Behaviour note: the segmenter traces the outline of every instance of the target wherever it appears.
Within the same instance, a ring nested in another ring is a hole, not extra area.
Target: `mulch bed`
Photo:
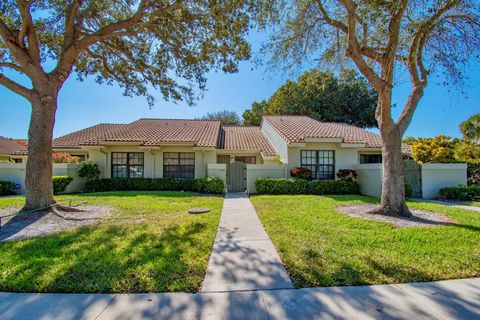
[[[4,217],[18,212],[18,208],[4,209],[0,211],[1,222],[0,237],[0,242],[4,241],[48,235],[62,231],[97,223],[103,219],[108,217],[112,214],[112,209],[105,206],[84,205],[76,207],[74,211],[66,210],[68,211],[58,210],[63,216],[76,220],[71,220],[62,218],[50,211],[27,213],[22,213],[14,216]]]
[[[379,208],[379,205],[369,204],[360,204],[362,205],[343,206],[337,207],[336,210],[351,217],[387,222],[391,223],[399,227],[429,227],[442,226],[456,224],[456,222],[442,214],[427,211],[412,209],[411,210],[413,217],[409,218],[403,217],[397,217],[379,214],[372,214],[371,212]]]

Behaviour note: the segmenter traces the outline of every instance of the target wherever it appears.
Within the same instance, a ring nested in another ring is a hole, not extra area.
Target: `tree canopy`
[[[268,100],[252,103],[251,109],[246,110],[243,114],[244,123],[250,125],[259,125],[262,115],[306,115],[319,121],[334,122],[342,122],[362,127],[376,127],[375,112],[377,100],[377,94],[366,81],[352,70],[345,70],[336,76],[331,72],[324,72],[314,69],[303,74],[295,81],[289,80],[276,91]]]
[[[204,116],[199,119],[206,120],[219,120],[224,125],[240,125],[241,123],[240,118],[237,113],[236,113],[232,111],[225,110],[221,111],[208,113]]]
[[[469,140],[480,142],[480,113],[473,115],[468,119],[460,124],[460,129],[462,133],[464,139]]]

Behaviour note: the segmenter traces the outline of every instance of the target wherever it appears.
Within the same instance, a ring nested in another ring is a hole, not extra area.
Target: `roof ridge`
[[[198,121],[218,122],[222,122],[219,120],[201,119],[188,119],[162,118],[140,118],[130,123],[136,122],[142,120],[151,120],[168,121]]]

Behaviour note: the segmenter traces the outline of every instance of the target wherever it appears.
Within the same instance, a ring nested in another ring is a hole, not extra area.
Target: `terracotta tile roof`
[[[109,132],[120,128],[126,126],[125,124],[110,124],[104,123],[96,125],[65,135],[60,137],[53,140],[53,149],[75,149],[80,148],[80,145],[84,142],[95,137],[100,136]]]
[[[107,142],[137,142],[144,146],[157,146],[163,143],[192,143],[196,146],[201,147],[216,147],[221,125],[220,121],[196,120],[164,119],[141,119],[123,126],[119,128],[91,138],[80,145],[101,145]]]
[[[236,150],[258,150],[264,156],[270,157],[278,155],[276,151],[261,131],[260,127],[250,126],[224,126],[222,128],[218,146],[219,149]]]
[[[3,155],[12,155],[25,149],[25,145],[24,145],[20,142],[14,139],[3,137],[0,136],[0,154]]]
[[[262,121],[266,121],[289,143],[304,143],[306,138],[341,138],[344,143],[365,143],[367,148],[381,148],[381,137],[377,134],[352,125],[341,123],[321,122],[305,116],[264,116]]]

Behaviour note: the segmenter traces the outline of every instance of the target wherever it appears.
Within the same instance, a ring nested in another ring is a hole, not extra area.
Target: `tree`
[[[480,113],[472,116],[467,120],[461,123],[460,125],[460,129],[465,140],[470,140],[480,142]]]
[[[219,120],[224,125],[240,125],[241,123],[240,119],[237,113],[236,113],[232,111],[225,110],[221,111],[209,113],[199,119],[206,120]]]
[[[244,123],[252,125],[259,125],[262,115],[306,115],[320,121],[333,122],[342,122],[364,127],[376,127],[375,110],[377,99],[377,94],[366,81],[353,71],[345,70],[337,77],[331,72],[322,72],[314,68],[300,76],[296,82],[289,80],[283,85],[269,98],[268,102],[263,101],[259,103],[254,102],[251,109],[244,112]]]
[[[391,0],[369,1],[341,0],[303,0],[292,2],[286,0],[277,2],[272,10],[267,11],[258,18],[260,25],[266,28],[273,25],[272,39],[265,48],[273,53],[272,65],[282,64],[288,66],[305,64],[312,55],[321,63],[334,61],[335,66],[340,62],[353,63],[378,93],[378,102],[376,110],[376,118],[382,139],[383,163],[382,198],[379,213],[402,216],[411,216],[405,201],[404,186],[404,167],[401,150],[402,138],[423,95],[430,76],[435,73],[443,74],[454,84],[462,85],[462,71],[465,65],[478,57],[480,46],[480,3],[475,0]],[[397,120],[392,117],[392,95],[396,77],[405,71],[408,75],[410,93]]]
[[[41,0],[5,0],[0,3],[0,84],[28,100],[32,107],[32,112],[28,135],[29,139],[26,173],[26,197],[25,210],[44,207],[54,202],[52,188],[52,135],[57,107],[58,94],[66,79],[75,71],[80,80],[88,76],[95,76],[98,83],[117,83],[124,88],[124,95],[145,95],[149,103],[153,104],[153,97],[147,90],[148,85],[159,91],[165,100],[193,102],[195,84],[202,90],[205,86],[205,73],[214,68],[220,68],[227,72],[235,72],[239,61],[249,58],[250,48],[244,37],[248,31],[250,16],[256,8],[247,1],[218,1],[196,0],[174,1],[134,0],[127,1],[115,0]],[[29,80],[28,86],[14,81],[9,74],[15,72],[22,74]]]
[[[454,153],[455,159],[459,161],[466,162],[474,164],[480,164],[480,146],[478,143],[467,140],[465,140],[460,143],[457,143],[454,148]]]
[[[437,163],[447,163],[455,161],[454,153],[454,149],[457,142],[456,140],[452,141],[452,137],[444,135],[440,135],[432,138],[419,138],[411,145],[412,151],[412,156],[414,160],[420,163],[436,162]]]

